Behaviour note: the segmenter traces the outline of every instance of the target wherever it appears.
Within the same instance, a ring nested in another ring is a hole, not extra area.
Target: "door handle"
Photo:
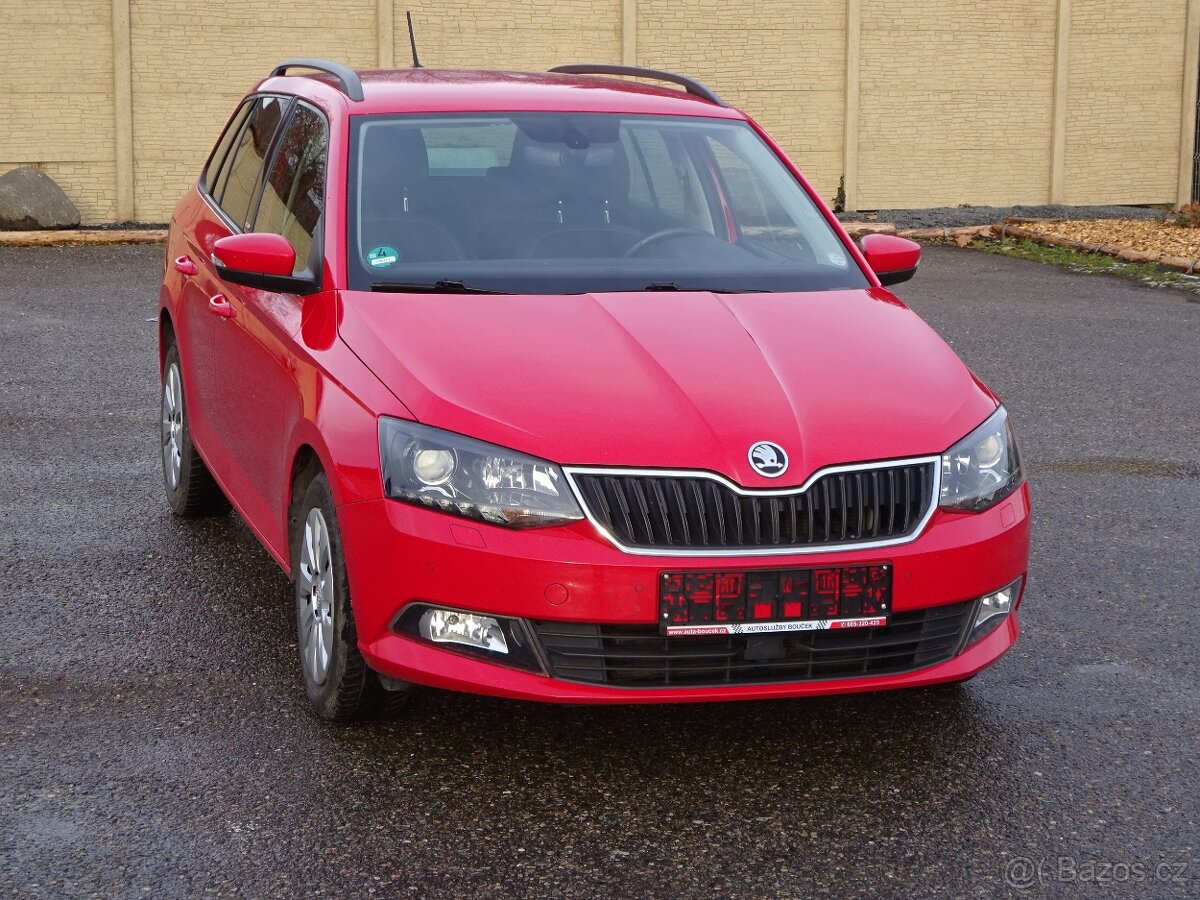
[[[236,310],[225,296],[220,294],[216,294],[209,298],[208,307],[210,312],[222,318],[231,319],[236,316]]]
[[[198,266],[186,255],[175,259],[174,264],[174,268],[179,272],[186,276],[194,276],[198,274]]]

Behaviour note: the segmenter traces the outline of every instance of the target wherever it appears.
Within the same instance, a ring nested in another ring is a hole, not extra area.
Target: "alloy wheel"
[[[182,464],[183,428],[184,416],[181,381],[178,366],[172,362],[167,371],[163,383],[161,441],[164,470],[170,490],[175,491],[179,488]]]
[[[297,610],[302,662],[307,676],[315,684],[322,685],[328,674],[334,639],[334,582],[329,532],[324,516],[318,507],[309,511],[302,535],[298,576],[299,584]]]

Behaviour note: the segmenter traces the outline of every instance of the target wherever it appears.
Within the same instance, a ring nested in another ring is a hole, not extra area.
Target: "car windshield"
[[[519,114],[355,117],[352,133],[349,209],[350,284],[353,289],[562,294],[607,291],[698,290],[729,292],[829,290],[867,287],[869,282],[802,186],[749,125],[739,121],[671,116],[523,113]]]

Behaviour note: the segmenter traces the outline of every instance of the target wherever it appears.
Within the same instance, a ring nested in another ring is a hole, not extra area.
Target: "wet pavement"
[[[970,251],[931,248],[916,280],[898,289],[1007,401],[1022,439],[1036,508],[1031,584],[1022,609],[1025,633],[1011,654],[961,689],[730,705],[596,709],[551,707],[423,691],[401,719],[336,728],[310,717],[299,685],[288,583],[237,517],[192,524],[171,519],[158,481],[155,305],[160,247],[0,249],[0,725],[0,896],[681,896],[794,897],[1195,896],[1200,893],[1200,678],[1197,594],[1200,570],[1200,306],[1181,294]]]

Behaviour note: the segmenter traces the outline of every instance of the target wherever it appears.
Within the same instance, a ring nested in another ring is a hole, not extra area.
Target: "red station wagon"
[[[161,295],[162,461],[168,499],[179,516],[225,513],[231,504],[294,582],[299,654],[308,699],[330,720],[400,703],[411,683],[521,699],[582,703],[714,701],[841,693],[964,681],[993,662],[1015,642],[1028,556],[1031,507],[1006,409],[925,323],[885,288],[914,274],[920,247],[895,236],[869,235],[856,245],[781,150],[756,124],[695,80],[632,67],[569,65],[545,74],[421,69],[361,73],[320,59],[283,63],[238,105],[197,182],[173,212]]]

